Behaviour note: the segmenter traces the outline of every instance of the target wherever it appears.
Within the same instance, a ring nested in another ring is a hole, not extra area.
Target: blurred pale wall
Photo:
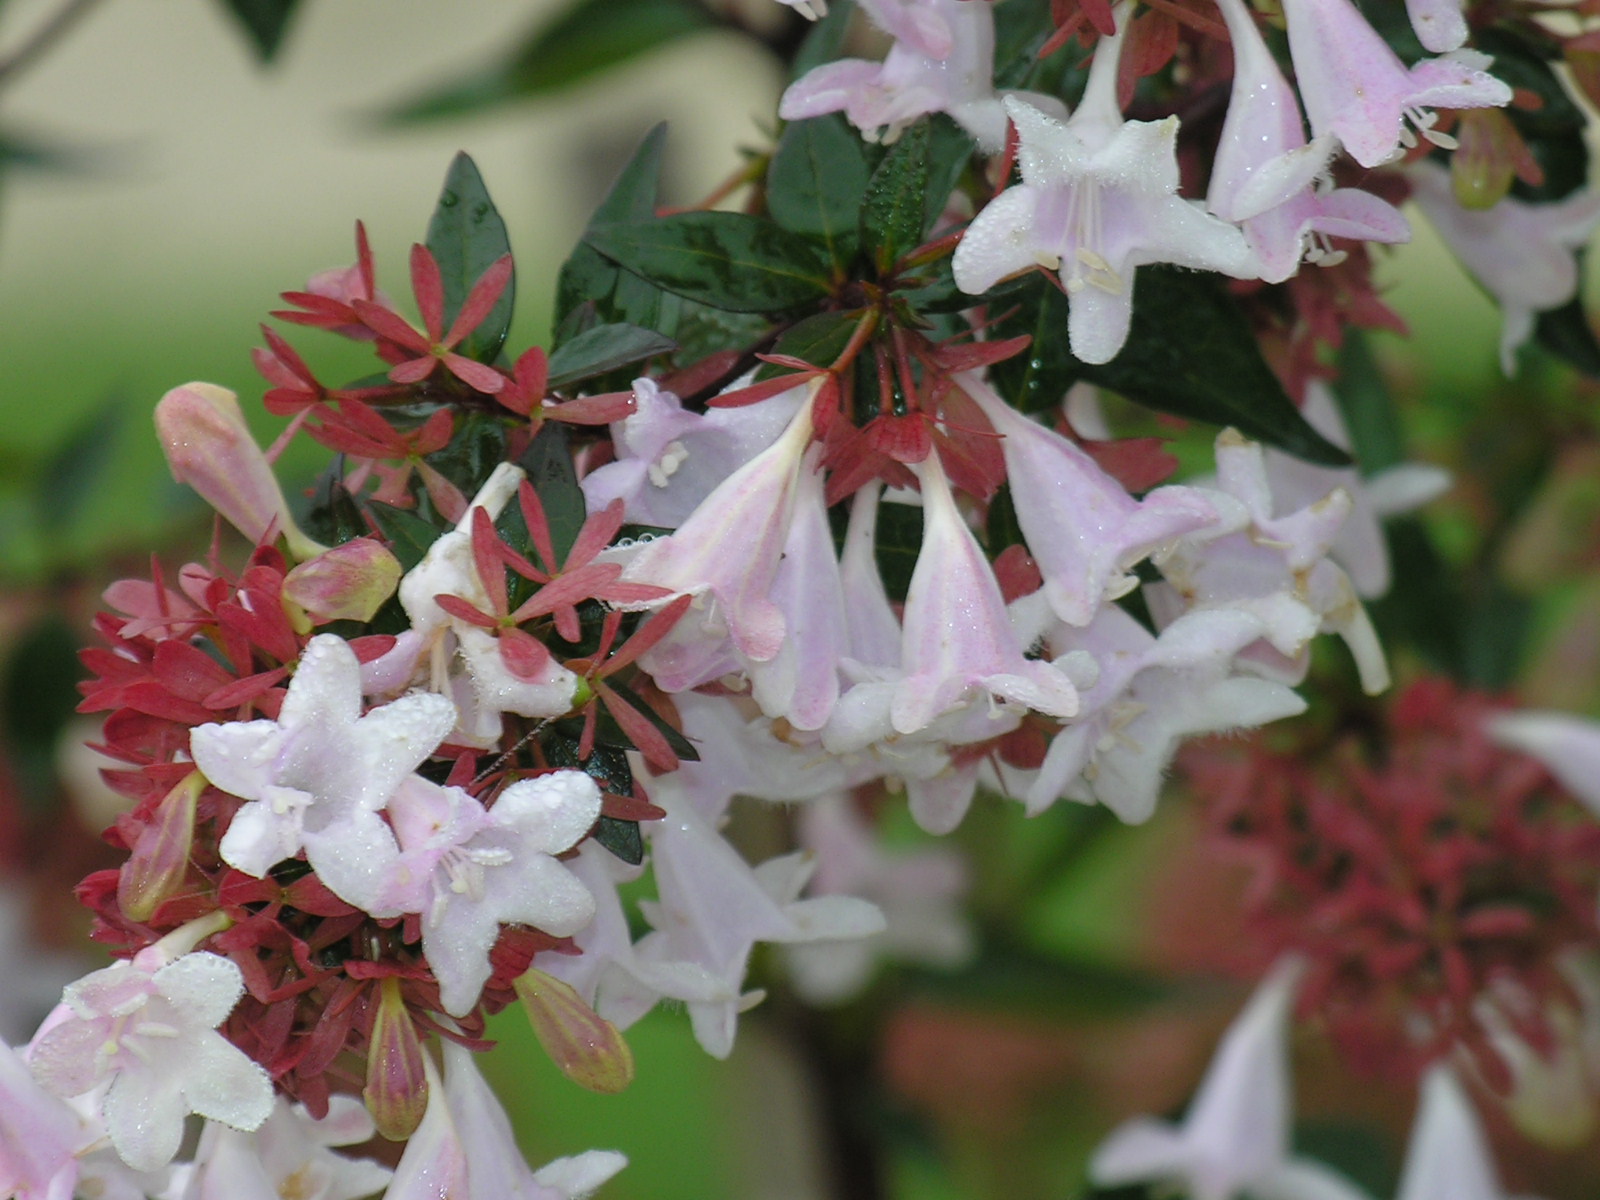
[[[369,119],[377,107],[492,58],[560,5],[554,0],[310,0],[302,5],[276,64],[260,69],[230,19],[211,0],[114,0],[98,7],[41,63],[0,94],[0,128],[83,152],[83,168],[69,173],[9,172],[0,184],[0,449],[0,562],[32,562],[42,550],[17,532],[24,515],[16,502],[35,461],[115,390],[131,414],[94,530],[71,530],[67,540],[81,552],[116,529],[136,540],[160,524],[146,497],[157,458],[144,416],[165,388],[192,378],[213,378],[252,398],[260,389],[247,355],[278,292],[300,286],[311,272],[351,261],[354,219],[365,219],[379,259],[380,283],[406,307],[405,251],[423,235],[445,167],[458,148],[474,155],[510,228],[521,280],[514,345],[545,337],[554,272],[580,230],[587,212],[643,132],[660,119],[671,121],[666,189],[677,200],[703,194],[737,165],[736,146],[761,142],[758,122],[771,120],[780,77],[770,59],[733,36],[711,34],[664,49],[642,64],[547,101],[414,130],[382,130]],[[0,48],[14,45],[56,6],[49,0],[9,0],[0,17]],[[313,364],[344,361],[332,340],[314,333],[295,337]]]

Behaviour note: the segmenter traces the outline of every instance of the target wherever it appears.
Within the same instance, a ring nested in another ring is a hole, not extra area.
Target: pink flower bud
[[[392,553],[373,538],[357,538],[331,548],[293,568],[285,578],[283,596],[311,615],[317,624],[344,619],[367,622],[394,593],[402,574],[402,568]]]
[[[634,1062],[630,1047],[613,1024],[596,1014],[569,984],[533,968],[513,982],[541,1045],[567,1077],[590,1091],[618,1094],[634,1080]]]
[[[152,819],[139,834],[128,861],[122,868],[118,882],[118,903],[124,914],[135,922],[148,922],[162,902],[174,895],[181,885],[187,870],[193,840],[197,800],[205,785],[205,777],[195,770],[177,784],[157,805]]]
[[[200,381],[170,390],[154,410],[157,432],[175,479],[192,487],[244,536],[259,542],[274,527],[288,539],[290,551],[297,559],[309,558],[325,549],[301,533],[294,523],[270,464],[250,433],[233,391]]]
[[[381,980],[380,999],[371,1034],[363,1098],[380,1134],[389,1140],[400,1141],[410,1138],[421,1122],[428,1105],[429,1087],[425,1063],[426,1055],[419,1033],[402,1000],[399,979],[393,976]]]

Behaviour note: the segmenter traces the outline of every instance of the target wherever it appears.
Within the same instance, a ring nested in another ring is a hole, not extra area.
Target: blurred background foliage
[[[713,10],[687,0],[608,0],[575,18],[562,0],[461,0],[446,6],[375,0],[165,0],[88,5],[49,52],[0,77],[0,708],[0,861],[36,888],[34,942],[69,947],[85,924],[60,898],[96,859],[89,819],[64,808],[57,748],[74,699],[75,649],[106,581],[145,570],[152,549],[173,569],[203,547],[211,525],[201,503],[168,479],[148,418],[168,387],[201,378],[238,390],[264,442],[275,434],[249,354],[278,293],[353,258],[353,221],[367,222],[384,287],[403,295],[406,247],[421,234],[454,151],[472,153],[509,225],[521,285],[511,344],[546,341],[554,275],[609,181],[648,128],[667,119],[666,202],[692,203],[770,142],[783,71],[779,58],[727,28],[733,0]],[[623,1148],[633,1163],[604,1193],[619,1200],[893,1195],[908,1200],[1076,1195],[1085,1152],[1122,1115],[1181,1105],[1241,992],[1227,983],[1157,988],[1154,974],[1199,974],[1229,936],[1227,886],[1187,855],[1191,818],[1177,805],[1144,829],[1121,829],[1099,812],[1060,805],[1035,821],[991,805],[956,835],[973,860],[981,954],[960,976],[902,974],[877,984],[864,1008],[819,1016],[802,1011],[781,987],[743,1023],[733,1060],[719,1065],[698,1051],[682,1012],[658,1012],[632,1031],[639,1080],[620,1098],[577,1093],[541,1056],[518,1010],[501,1015],[488,1068],[510,1103],[533,1161],[594,1146]],[[1348,403],[1382,413],[1393,396],[1407,455],[1449,465],[1460,486],[1399,534],[1401,593],[1378,614],[1417,649],[1490,686],[1519,684],[1532,703],[1593,711],[1600,700],[1600,450],[1592,384],[1531,354],[1515,382],[1498,374],[1498,313],[1419,222],[1419,241],[1379,257],[1388,297],[1414,336],[1374,335],[1351,365]],[[1307,1098],[1303,1139],[1383,1195],[1393,1180],[1392,1150],[1409,1098],[1373,1094],[1335,1074],[1325,1093]],[[0,2],[0,64],[60,11],[60,0]],[[863,1131],[891,1149],[874,1190],[829,1192],[830,1167],[849,1175]],[[361,348],[313,333],[294,340],[325,379],[358,373]],[[799,28],[772,0],[743,0],[745,16],[764,37],[790,40]],[[1428,635],[1442,606],[1465,613],[1467,634],[1450,645]],[[1368,428],[1363,443],[1380,458],[1400,452],[1395,432]]]

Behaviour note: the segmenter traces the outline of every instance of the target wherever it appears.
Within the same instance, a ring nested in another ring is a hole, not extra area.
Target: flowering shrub
[[[1290,0],[1271,14],[1238,1],[788,0],[792,75],[775,137],[712,202],[664,212],[659,127],[630,160],[559,273],[549,348],[508,345],[518,278],[504,224],[471,158],[456,158],[398,304],[359,224],[354,262],[287,293],[254,358],[284,436],[263,452],[231,391],[197,381],[170,390],[154,413],[171,471],[216,509],[220,533],[201,560],[108,587],[81,691],[125,809],[105,836],[122,858],[77,889],[115,963],[77,981],[26,1046],[0,1046],[0,1189],[8,1196],[586,1196],[625,1165],[613,1150],[527,1167],[475,1062],[492,1015],[520,1001],[543,1048],[575,1085],[615,1093],[635,1074],[625,1030],[664,1000],[683,1005],[699,1045],[724,1058],[765,989],[749,986],[758,946],[781,944],[794,993],[833,1004],[869,985],[878,955],[952,967],[983,939],[960,907],[969,869],[952,850],[892,846],[878,827],[900,805],[927,834],[957,831],[980,796],[1067,821],[1065,799],[1135,825],[1156,815],[1169,779],[1199,800],[1215,857],[1248,867],[1232,969],[1259,980],[1180,1122],[1137,1117],[1113,1129],[1086,1163],[1091,1188],[1304,1200],[1365,1194],[1344,1172],[1294,1147],[1288,1028],[1315,1026],[1353,1066],[1420,1087],[1421,1109],[1398,1186],[1403,1200],[1502,1196],[1475,1102],[1549,1141],[1585,1138],[1596,1080],[1600,731],[1455,685],[1413,618],[1366,603],[1419,588],[1433,551],[1419,522],[1397,562],[1380,522],[1439,496],[1450,477],[1384,449],[1348,375],[1360,329],[1396,327],[1372,280],[1373,246],[1407,241],[1420,211],[1503,305],[1506,371],[1530,339],[1592,373],[1600,354],[1577,297],[1576,252],[1600,217],[1585,177],[1584,121],[1553,68],[1593,85],[1591,34],[1526,5]],[[331,384],[311,365],[317,332],[362,343],[376,359],[365,378]],[[734,799],[794,806],[760,862],[728,823]],[[295,438],[329,452],[305,503],[284,493],[272,461]],[[377,1135],[405,1146],[390,1167],[337,1150]],[[848,55],[852,11],[888,45],[881,59]],[[612,20],[587,3],[548,39]]]

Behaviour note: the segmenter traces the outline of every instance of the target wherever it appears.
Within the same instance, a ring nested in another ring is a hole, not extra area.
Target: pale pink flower
[[[1454,140],[1434,131],[1434,107],[1457,109],[1504,106],[1511,101],[1511,88],[1487,72],[1489,57],[1463,49],[1445,57],[1425,59],[1407,68],[1349,0],[1284,0],[1288,38],[1299,90],[1314,133],[1335,135],[1358,163],[1371,168],[1398,156],[1402,146],[1416,144],[1407,121],[1427,140],[1451,148]]]
[[[1339,149],[1333,136],[1325,133],[1307,145],[1299,104],[1242,0],[1216,0],[1229,29],[1234,61],[1232,94],[1212,170],[1207,199],[1211,211],[1226,221],[1240,223],[1266,282],[1281,282],[1295,273],[1303,256],[1315,263],[1333,265],[1345,256],[1328,251],[1325,239],[1331,236],[1390,243],[1408,241],[1411,233],[1407,222],[1389,203],[1358,189],[1323,186],[1330,158]]]
[[[232,961],[210,952],[190,952],[170,961],[159,943],[132,959],[88,975],[66,988],[61,1008],[30,1046],[29,1063],[36,1078],[58,1096],[73,1097],[104,1088],[98,1111],[117,1154],[136,1170],[153,1171],[170,1161],[179,1148],[186,1116],[192,1112],[246,1131],[258,1128],[272,1111],[273,1089],[266,1072],[216,1032],[244,992],[242,973]]]
[[[1485,1134],[1466,1094],[1447,1064],[1432,1066],[1422,1081],[1420,1110],[1409,1141],[1396,1200],[1512,1200],[1498,1180]]]
[[[252,1134],[212,1122],[205,1126],[193,1161],[175,1171],[180,1177],[171,1192],[172,1200],[355,1200],[381,1192],[393,1172],[372,1160],[352,1158],[334,1152],[333,1147],[362,1143],[374,1136],[374,1122],[363,1104],[352,1096],[333,1095],[325,1118],[313,1119],[302,1105],[292,1105],[280,1096],[269,1118]]]
[[[895,40],[882,64],[859,59],[842,59],[819,66],[789,87],[780,100],[779,115],[786,120],[798,120],[840,110],[869,139],[893,143],[904,127],[928,113],[946,112],[974,136],[986,153],[1000,150],[1005,138],[1005,116],[993,87],[994,21],[990,0],[861,0],[861,8]]]
[[[1447,170],[1424,159],[1406,169],[1417,205],[1467,269],[1500,305],[1503,323],[1500,344],[1501,366],[1507,375],[1514,374],[1516,350],[1532,335],[1538,313],[1561,307],[1577,294],[1579,283],[1577,252],[1586,245],[1600,220],[1600,192],[1587,186],[1552,204],[1533,204],[1508,196],[1487,210],[1467,210],[1456,201]]]
[[[1535,757],[1566,787],[1600,816],[1600,722],[1566,713],[1524,710],[1498,714],[1490,719],[1487,727],[1490,735],[1497,743]]]
[[[964,292],[979,294],[1004,278],[1039,265],[1058,272],[1069,299],[1069,335],[1073,354],[1088,364],[1111,361],[1125,342],[1131,322],[1134,272],[1140,264],[1171,263],[1250,279],[1256,272],[1254,257],[1239,230],[1176,194],[1180,182],[1176,156],[1177,116],[1157,122],[1124,121],[1115,99],[1117,64],[1129,16],[1123,11],[1116,36],[1099,40],[1081,104],[1065,123],[1013,96],[1004,104],[1019,133],[1018,159],[1023,182],[1006,190],[981,211],[964,234],[952,260],[955,281]]]
[[[1269,1200],[1366,1200],[1363,1192],[1334,1172],[1311,1160],[1290,1157],[1291,1097],[1287,1041],[1291,1002],[1301,967],[1292,959],[1276,966],[1225,1035],[1180,1126],[1147,1117],[1132,1119],[1116,1129],[1091,1157],[1089,1175],[1101,1187],[1143,1182],[1176,1186],[1195,1200],[1240,1200],[1245,1196]]]
[[[460,788],[437,786],[415,775],[406,780],[389,802],[388,809],[402,852],[381,878],[370,912],[381,917],[420,913],[424,953],[439,983],[442,1008],[454,1016],[464,1016],[476,1006],[491,972],[490,953],[504,923],[521,923],[560,937],[578,932],[595,914],[594,898],[554,856],[572,848],[593,826],[600,816],[600,794],[594,779],[581,771],[567,770],[517,781],[503,790],[490,810]]]

